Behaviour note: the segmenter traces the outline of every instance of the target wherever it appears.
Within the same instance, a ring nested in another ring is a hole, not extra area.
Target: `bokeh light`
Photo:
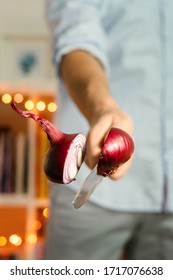
[[[9,242],[14,245],[16,246],[20,246],[22,242],[22,238],[16,234],[12,234],[9,238]]]
[[[12,98],[10,94],[6,93],[2,95],[2,102],[6,104],[9,104],[11,102]]]
[[[36,108],[40,111],[44,111],[46,107],[46,106],[45,102],[41,101],[40,101],[36,104]]]
[[[57,106],[56,103],[52,102],[50,102],[47,106],[49,112],[55,112],[57,110]]]
[[[7,244],[7,240],[5,236],[0,236],[0,246],[2,247],[6,245]]]
[[[43,216],[46,218],[50,217],[49,216],[49,209],[47,207],[43,209]]]
[[[23,100],[24,99],[22,94],[18,93],[14,95],[14,101],[17,103],[21,103]]]
[[[34,107],[34,102],[30,100],[27,100],[25,103],[25,108],[28,110],[32,110]]]
[[[34,228],[36,231],[39,230],[42,226],[41,222],[39,220],[35,220],[34,223]]]
[[[37,238],[36,234],[29,234],[27,238],[27,241],[31,244],[35,244],[37,242]]]

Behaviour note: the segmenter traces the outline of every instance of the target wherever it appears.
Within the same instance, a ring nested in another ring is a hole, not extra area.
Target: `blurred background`
[[[11,108],[10,104],[11,100],[15,101],[18,107],[28,110],[52,121],[56,110],[58,109],[54,99],[56,90],[55,74],[52,63],[52,57],[50,36],[45,17],[46,0],[0,0],[0,259],[45,259],[46,225],[49,215],[49,184],[42,170],[42,164],[43,156],[49,145],[46,134],[41,129],[38,125],[31,120],[23,118],[14,112]]]

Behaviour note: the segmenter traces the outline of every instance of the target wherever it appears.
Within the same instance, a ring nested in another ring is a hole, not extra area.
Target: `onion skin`
[[[112,174],[123,164],[129,160],[132,155],[134,151],[134,144],[133,140],[129,134],[122,130],[118,128],[111,128],[107,136],[103,146],[102,149],[98,163],[97,168],[97,174],[99,175],[108,176]]]
[[[64,169],[65,163],[67,159],[67,155],[70,148],[71,144],[75,139],[75,138],[79,136],[84,136],[81,134],[65,134],[65,138],[61,140],[51,144],[44,158],[43,163],[43,168],[46,175],[49,180],[53,182],[63,184],[67,184],[75,180],[77,174],[84,159],[86,151],[86,147],[84,147],[82,153],[81,163],[80,165],[76,162],[74,162],[74,165],[76,165],[77,171],[74,177],[70,179],[70,177],[65,179],[63,175],[64,175],[65,170]],[[65,152],[63,151],[67,151],[67,153]]]
[[[86,136],[80,133],[76,134],[66,134],[57,129],[52,123],[45,119],[41,117],[27,111],[24,111],[16,107],[15,103],[12,100],[11,105],[12,109],[22,116],[27,118],[31,118],[35,121],[39,123],[43,131],[45,131],[50,142],[50,146],[47,152],[44,157],[43,162],[43,167],[45,174],[49,180],[55,183],[63,184],[67,184],[75,180],[77,174],[84,159],[86,152]]]

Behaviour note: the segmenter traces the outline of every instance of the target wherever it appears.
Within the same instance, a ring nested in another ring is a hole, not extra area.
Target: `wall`
[[[48,91],[56,91],[56,87],[55,72],[52,63],[52,53],[50,35],[45,16],[46,10],[46,0],[0,0],[0,88],[1,92],[4,84],[14,88],[19,86],[30,87],[34,87]],[[17,56],[25,50],[32,51],[36,51],[38,55],[39,64],[37,68],[31,72],[31,75],[22,76],[16,68]],[[43,53],[41,58],[41,51]]]
[[[48,31],[45,19],[45,12],[46,0],[0,0],[0,33],[1,37],[4,33],[12,33],[10,32],[16,33],[14,32],[35,33],[48,34]]]

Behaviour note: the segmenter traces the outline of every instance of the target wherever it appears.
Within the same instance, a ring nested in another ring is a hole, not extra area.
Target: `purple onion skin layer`
[[[69,183],[76,179],[71,180],[68,182],[64,182],[63,174],[65,162],[66,161],[67,151],[69,150],[71,143],[73,140],[78,134],[65,134],[65,138],[57,142],[51,144],[44,158],[43,163],[43,168],[46,175],[49,180],[56,183],[62,184]],[[86,150],[86,146],[83,150],[82,157],[82,163],[83,161],[85,156]],[[77,166],[78,172],[81,166]]]
[[[129,160],[132,155],[134,151],[134,142],[130,135],[124,131],[118,128],[111,128],[107,136],[103,146],[102,149],[98,163],[97,170],[97,174],[99,175],[108,176],[114,173],[117,169],[120,166]]]
[[[85,156],[86,150],[86,137],[82,134],[66,134],[57,129],[52,123],[45,119],[41,117],[27,111],[24,111],[16,107],[15,103],[12,100],[11,105],[12,109],[20,115],[27,118],[30,118],[39,123],[42,129],[47,135],[48,139],[50,142],[50,146],[43,160],[43,167],[45,174],[50,181],[61,184],[67,184],[75,180],[75,176],[73,177],[68,176],[68,170],[64,170],[65,163],[70,161],[71,156],[69,151],[71,146],[77,138],[77,136],[81,136],[83,142],[82,142],[80,147],[82,152],[80,165],[77,160],[74,162],[76,170],[78,172],[83,161]],[[72,157],[73,161],[78,156],[77,152],[77,148],[75,145],[74,153]],[[80,141],[77,142],[80,144]]]

